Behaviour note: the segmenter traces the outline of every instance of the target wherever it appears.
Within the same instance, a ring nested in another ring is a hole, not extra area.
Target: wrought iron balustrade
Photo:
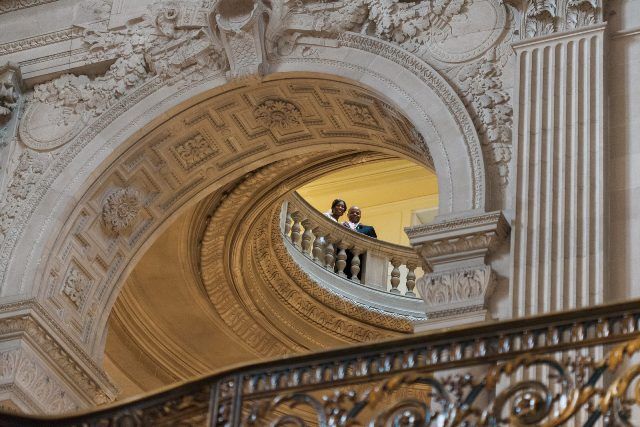
[[[628,302],[411,336],[405,338],[277,360],[231,369],[135,400],[97,409],[86,413],[43,418],[4,414],[0,419],[0,425],[15,426],[43,425],[60,426],[212,425],[216,426],[265,425],[379,426],[396,425],[470,426],[639,425],[640,365],[634,357],[640,350],[640,300]]]

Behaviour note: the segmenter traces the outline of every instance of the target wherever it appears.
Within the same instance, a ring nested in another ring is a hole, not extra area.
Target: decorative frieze
[[[59,0],[5,0],[0,3],[0,14],[6,13],[35,6],[42,5],[58,1]]]

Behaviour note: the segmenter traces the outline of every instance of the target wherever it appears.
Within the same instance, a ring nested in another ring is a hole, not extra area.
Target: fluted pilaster
[[[517,59],[516,170],[516,210],[513,239],[513,315],[519,316],[586,306],[601,303],[605,273],[604,248],[604,125],[604,25],[597,25],[568,33],[547,36],[514,44]]]

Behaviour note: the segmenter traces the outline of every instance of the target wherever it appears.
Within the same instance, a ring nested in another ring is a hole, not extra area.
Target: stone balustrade
[[[353,231],[328,218],[311,206],[297,193],[293,193],[282,205],[282,227],[284,235],[305,257],[340,277],[368,287],[414,298],[418,297],[415,290],[416,280],[423,275],[422,262],[418,254],[411,248],[378,240]]]

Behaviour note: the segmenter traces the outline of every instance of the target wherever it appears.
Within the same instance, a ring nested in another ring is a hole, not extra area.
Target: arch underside
[[[282,198],[301,183],[327,172],[348,167],[363,157],[358,154],[324,152],[322,158],[303,155],[269,164],[218,191],[181,215],[147,252],[126,281],[114,307],[109,326],[106,354],[112,364],[118,365],[135,358],[130,354],[144,354],[134,371],[144,372],[162,382],[155,384],[151,378],[139,378],[140,386],[148,389],[186,379],[244,361],[277,357],[362,342],[376,341],[412,332],[412,322],[421,318],[397,313],[391,308],[386,311],[335,293],[319,284],[288,253],[280,226],[280,209]],[[388,157],[369,153],[371,161]],[[122,372],[132,370],[130,363]]]

